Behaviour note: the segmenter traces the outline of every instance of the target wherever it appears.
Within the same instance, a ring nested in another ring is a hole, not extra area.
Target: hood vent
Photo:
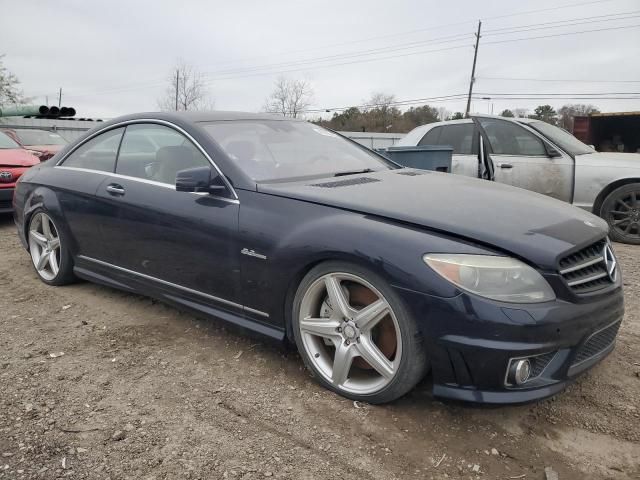
[[[380,182],[380,180],[372,178],[364,177],[342,180],[323,183],[315,184],[311,184],[310,186],[320,187],[327,188],[334,188],[350,186],[371,183]]]
[[[424,173],[426,172],[413,171],[401,171],[396,173],[399,175],[412,176],[417,176],[426,174]]]

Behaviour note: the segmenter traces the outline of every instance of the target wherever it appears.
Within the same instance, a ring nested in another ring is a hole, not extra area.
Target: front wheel
[[[612,240],[623,243],[640,245],[640,183],[632,183],[620,187],[611,192],[605,199],[600,212],[600,216],[607,221],[610,227],[610,236]]]
[[[50,285],[63,285],[74,282],[75,278],[73,271],[73,262],[63,233],[46,211],[39,209],[31,216],[29,223],[28,238],[29,250],[34,268],[42,281]]]
[[[427,357],[422,335],[418,331],[416,324],[394,291],[376,274],[358,266],[340,262],[327,262],[312,269],[301,282],[294,300],[293,309],[293,328],[296,344],[305,363],[322,385],[350,399],[373,403],[383,403],[395,400],[405,394],[415,386],[425,374],[427,367]]]

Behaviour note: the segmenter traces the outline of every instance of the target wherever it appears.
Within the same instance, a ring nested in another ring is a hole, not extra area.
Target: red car
[[[54,131],[26,128],[14,128],[12,129],[2,129],[2,131],[8,135],[21,146],[28,150],[40,159],[40,161],[45,161],[52,157],[64,146],[69,142]]]
[[[40,163],[39,158],[23,148],[11,138],[2,132],[0,132],[0,214],[12,212],[13,208],[12,206],[13,194],[16,183],[20,176],[29,168]]]

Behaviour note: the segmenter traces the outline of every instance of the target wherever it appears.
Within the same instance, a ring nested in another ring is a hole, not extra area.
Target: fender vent
[[[330,182],[315,184],[311,184],[311,186],[326,188],[334,188],[350,186],[371,183],[380,182],[380,180],[366,177],[361,177],[357,178]]]

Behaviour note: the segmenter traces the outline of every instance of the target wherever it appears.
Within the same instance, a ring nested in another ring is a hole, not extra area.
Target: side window
[[[109,172],[113,172],[115,167],[116,157],[124,129],[124,126],[101,134],[83,144],[69,156],[65,160],[62,165],[68,167],[74,167]]]
[[[443,127],[434,127],[425,134],[423,138],[419,141],[418,145],[439,145],[439,137]]]
[[[123,175],[150,180],[173,185],[178,171],[191,168],[209,166],[209,162],[206,158],[185,136],[173,129],[162,125],[152,124],[136,124],[127,126],[121,145],[115,173]]]
[[[461,124],[454,124],[444,126],[438,142],[441,145],[448,145],[453,147],[453,154],[473,154],[473,139],[475,127],[473,123],[463,123]]]
[[[542,142],[538,137],[517,124],[507,121],[485,118],[480,118],[479,120],[489,139],[493,153],[498,154],[525,156],[546,156],[546,151]]]

